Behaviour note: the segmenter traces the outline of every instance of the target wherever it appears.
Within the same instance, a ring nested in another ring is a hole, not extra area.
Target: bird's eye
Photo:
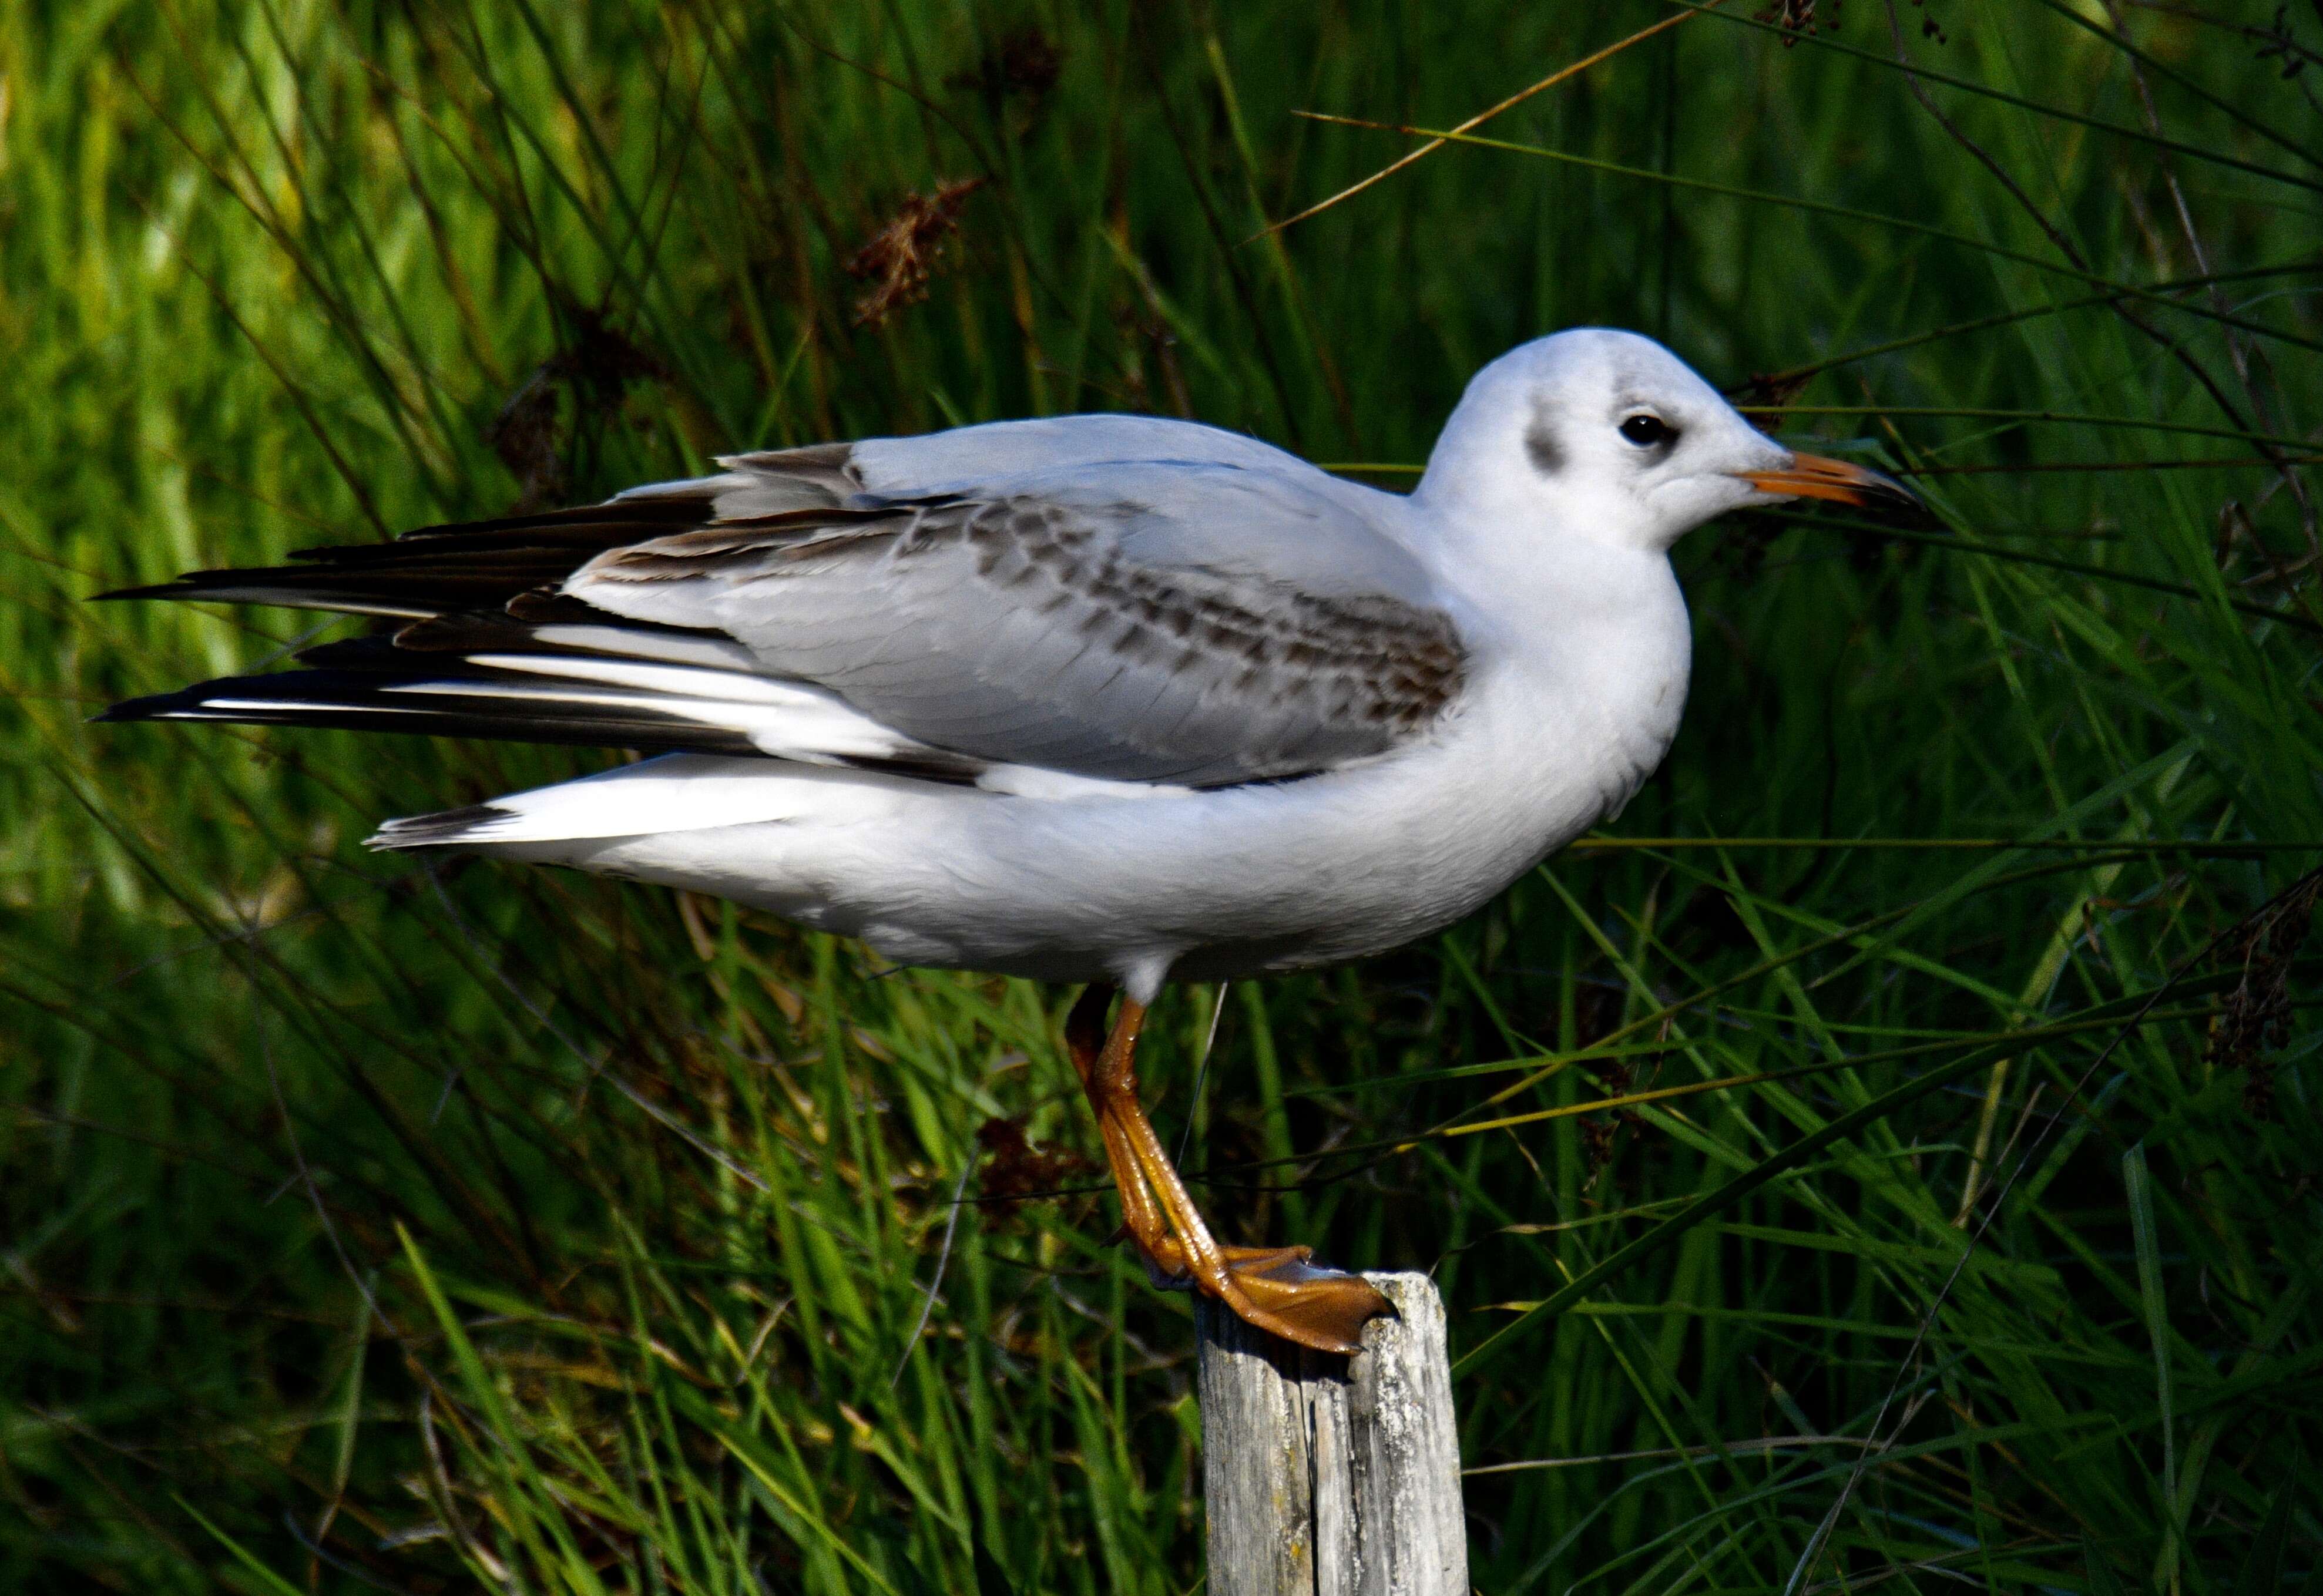
[[[1677,431],[1652,413],[1630,416],[1621,423],[1619,429],[1626,440],[1639,447],[1652,447],[1674,440]]]

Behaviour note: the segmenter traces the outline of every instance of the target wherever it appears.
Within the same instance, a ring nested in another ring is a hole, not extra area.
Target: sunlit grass
[[[1192,414],[1403,483],[1473,368],[1538,331],[1595,321],[1661,335],[1782,435],[1911,476],[1945,519],[1940,535],[1781,513],[1712,527],[1678,550],[1697,625],[1694,703],[1669,764],[1621,818],[1439,940],[1351,970],[1167,995],[1149,1037],[1147,1095],[1227,1234],[1435,1272],[1448,1299],[1482,1591],[2274,1590],[2316,1564],[2322,1151],[2308,920],[2323,840],[2315,521],[2323,33],[2290,11],[1939,1],[1878,6],[1566,7],[419,7],[171,3],[0,14],[0,556],[5,563],[0,961],[7,1157],[0,1194],[0,1575],[12,1589],[1189,1591],[1202,1572],[1190,1315],[1106,1239],[1116,1213],[1056,1032],[1068,992],[909,970],[723,904],[554,874],[366,855],[373,822],[591,767],[589,756],[231,729],[86,726],[105,702],[266,661],[308,637],[313,617],[82,604],[106,587],[697,470],[716,451],[1092,408]],[[974,178],[917,303],[847,273],[909,197]]]

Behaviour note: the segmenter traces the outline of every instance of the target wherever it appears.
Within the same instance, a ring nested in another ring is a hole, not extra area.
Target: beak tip
[[[1922,500],[1905,485],[1884,474],[1848,462],[1806,454],[1795,454],[1787,466],[1774,471],[1738,473],[1758,491],[1788,499],[1821,499],[1881,515],[1899,515],[1929,521],[1933,518]]]

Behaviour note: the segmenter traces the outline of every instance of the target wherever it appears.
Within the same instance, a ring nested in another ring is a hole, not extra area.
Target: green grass
[[[101,588],[696,470],[712,452],[1088,408],[1189,412],[1339,463],[1415,466],[1470,371],[1523,337],[1583,321],[1655,332],[1817,445],[1914,473],[1951,532],[1915,540],[1812,514],[1726,523],[1678,551],[1698,629],[1694,703],[1668,765],[1619,821],[1440,939],[1353,969],[1165,998],[1144,1070],[1159,1121],[1236,1240],[1313,1240],[1340,1261],[1433,1269],[1450,1304],[1477,1587],[1485,1591],[2272,1591],[2323,1556],[2323,1132],[2303,874],[2323,862],[2317,535],[2323,25],[2304,8],[1935,0],[1896,11],[1924,104],[1874,0],[1793,42],[1732,2],[1611,56],[1307,222],[1252,238],[1416,147],[1411,137],[1294,114],[1439,131],[1680,7],[1356,5],[384,5],[363,0],[24,2],[0,10],[0,667],[14,710],[0,725],[0,1582],[13,1590],[1190,1591],[1202,1577],[1189,1307],[1146,1288],[1088,1165],[1046,1170],[1061,1195],[1000,1205],[978,1128],[1017,1116],[1038,1148],[1097,1154],[1057,1033],[1068,992],[911,970],[721,904],[544,872],[366,855],[371,824],[591,767],[585,755],[84,721],[109,699],[255,664],[305,636],[312,617],[84,605]],[[847,263],[910,194],[978,177],[924,300],[858,329]]]

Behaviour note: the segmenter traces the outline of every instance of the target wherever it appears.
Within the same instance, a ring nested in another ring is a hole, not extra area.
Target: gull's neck
[[[1475,688],[1517,745],[1549,759],[1543,781],[1570,781],[1588,788],[1593,817],[1616,812],[1665,755],[1676,731],[1690,677],[1692,628],[1667,554],[1597,537],[1563,505],[1546,511],[1537,492],[1496,502],[1487,482],[1470,480],[1455,491],[1416,493],[1408,500],[1407,545],[1430,573],[1468,647]]]
[[[1673,616],[1682,629],[1685,609],[1666,553],[1607,538],[1582,506],[1545,511],[1538,493],[1496,492],[1490,480],[1472,480],[1446,488],[1434,469],[1406,501],[1402,540],[1459,608],[1470,611],[1494,634],[1511,629],[1518,637],[1566,637],[1639,628],[1662,634]]]

